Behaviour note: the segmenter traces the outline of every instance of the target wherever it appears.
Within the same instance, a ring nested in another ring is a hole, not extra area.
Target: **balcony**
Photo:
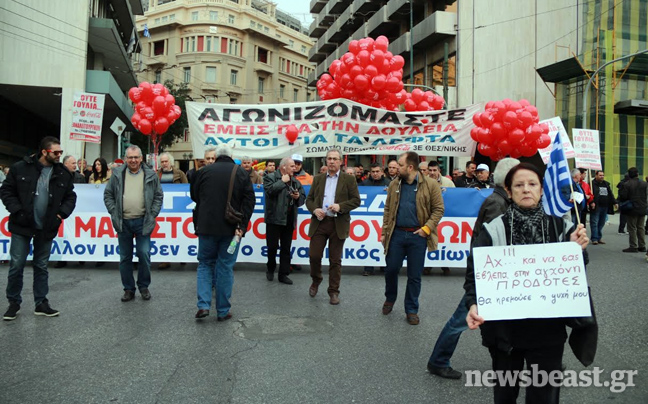
[[[436,45],[440,45],[444,42],[450,42],[450,55],[456,53],[456,33],[455,29],[456,21],[456,13],[437,11],[426,18],[414,27],[412,31],[413,40],[410,43],[410,33],[406,32],[394,41],[390,46],[390,50],[394,55],[401,54],[409,54],[412,47],[417,50],[435,51]]]
[[[310,12],[314,14],[319,12],[326,6],[327,2],[327,0],[311,0],[310,3]]]
[[[309,37],[314,38],[318,38],[322,36],[326,31],[326,29],[327,29],[325,25],[320,23],[319,18],[320,17],[316,16],[309,27],[308,32],[309,30]]]
[[[166,55],[158,55],[154,56],[143,56],[145,59],[144,64],[148,66],[165,65],[167,65],[168,61],[168,56]]]
[[[122,39],[116,26],[112,19],[90,18],[89,23],[89,32],[88,39],[89,45],[96,54],[103,54],[104,64],[113,76],[121,89],[125,91],[132,87],[137,86],[137,80],[133,71],[130,59],[127,54]]]
[[[275,73],[275,69],[270,65],[266,63],[258,62],[258,61],[254,63],[254,69],[255,71],[264,72],[269,74],[273,74]]]

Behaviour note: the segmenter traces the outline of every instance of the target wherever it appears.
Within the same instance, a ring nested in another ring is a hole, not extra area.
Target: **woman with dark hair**
[[[92,167],[92,173],[89,178],[88,183],[93,184],[102,184],[107,182],[110,178],[111,174],[108,168],[108,164],[104,158],[100,157],[95,160]]]
[[[472,253],[468,259],[468,264],[465,284],[466,296],[466,306],[469,310],[466,320],[470,329],[475,329],[481,325],[482,344],[488,348],[492,359],[493,371],[522,371],[526,360],[528,370],[533,365],[537,365],[539,370],[549,373],[555,370],[560,372],[564,345],[567,338],[566,325],[566,318],[532,318],[512,320],[486,321],[478,313],[475,279],[475,269]],[[521,163],[510,170],[506,176],[504,183],[508,195],[512,201],[504,214],[483,225],[471,248],[507,245],[521,245],[550,243],[572,241],[578,243],[584,251],[589,240],[582,224],[576,225],[562,218],[546,215],[541,202],[543,184],[543,175],[533,164]],[[543,386],[528,385],[526,392],[526,403],[559,403],[559,387],[547,384]],[[494,403],[512,403],[516,402],[520,387],[518,379],[516,384],[511,385],[497,381],[494,390]],[[587,264],[587,256],[584,252],[585,263]]]

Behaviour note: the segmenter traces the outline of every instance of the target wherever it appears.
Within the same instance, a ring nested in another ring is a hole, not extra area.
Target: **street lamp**
[[[648,53],[648,49],[644,49],[644,50],[628,55],[620,57],[606,63],[601,66],[593,73],[588,82],[585,88],[583,98],[583,105],[582,114],[583,118],[582,123],[582,128],[587,130],[587,104],[589,89],[594,79],[599,72],[604,68],[609,65],[618,61],[639,55],[644,53]]]

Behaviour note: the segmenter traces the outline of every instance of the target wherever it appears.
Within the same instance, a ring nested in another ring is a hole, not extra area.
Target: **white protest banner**
[[[186,108],[194,155],[203,155],[205,148],[225,143],[233,147],[235,156],[245,155],[254,158],[278,158],[297,153],[309,157],[324,156],[330,148],[340,148],[343,154],[368,155],[372,154],[391,155],[409,151],[438,156],[473,156],[477,144],[470,138],[470,129],[474,126],[471,116],[484,108],[479,104],[460,109],[420,112],[397,112],[379,109],[344,99],[336,99],[316,102],[252,105],[220,104],[186,102]],[[286,138],[286,130],[294,124],[299,132],[298,139],[291,145]]]
[[[573,148],[567,132],[560,117],[555,117],[547,120],[540,121],[540,123],[544,123],[548,125],[549,129],[549,135],[551,139],[550,145],[546,148],[538,150],[545,164],[549,161],[549,157],[552,149],[552,145],[557,133],[560,132],[564,151],[566,158],[575,158],[575,152]]]
[[[477,247],[473,249],[476,286],[479,313],[486,321],[534,318],[582,317],[591,315],[586,275],[581,246],[574,242],[565,242],[540,245],[523,245],[488,247]]]
[[[104,109],[105,95],[88,93],[78,91],[74,93],[73,104],[71,111],[72,117],[70,136],[70,140],[76,140],[94,143],[101,143],[101,134]]]
[[[577,129],[573,128],[572,132],[575,154],[575,166],[579,168],[583,168],[595,170],[602,170],[601,158],[600,154],[599,131],[587,129]]]

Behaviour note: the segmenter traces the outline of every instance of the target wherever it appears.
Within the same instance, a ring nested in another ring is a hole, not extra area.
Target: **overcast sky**
[[[312,19],[310,12],[310,0],[270,0],[277,4],[277,7],[283,11],[288,13],[299,19],[302,24],[307,28],[311,25]]]

